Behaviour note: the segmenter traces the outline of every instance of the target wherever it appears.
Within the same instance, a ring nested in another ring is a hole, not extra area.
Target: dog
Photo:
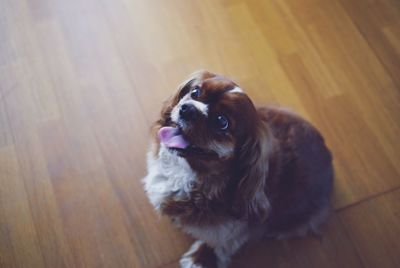
[[[153,126],[151,147],[148,153],[148,173],[143,180],[145,192],[155,209],[163,215],[169,216],[174,224],[196,239],[191,247],[180,260],[181,267],[227,267],[232,257],[242,245],[248,241],[262,237],[279,238],[316,232],[329,213],[333,179],[332,156],[319,131],[308,122],[289,110],[278,107],[256,108],[248,96],[238,85],[228,78],[206,71],[197,71],[179,86],[178,92],[163,105],[160,118]]]

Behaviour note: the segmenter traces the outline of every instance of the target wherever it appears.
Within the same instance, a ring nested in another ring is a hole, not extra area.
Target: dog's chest
[[[158,156],[154,157],[150,151],[147,161],[148,167],[148,175],[143,179],[144,183],[144,187],[151,202],[156,209],[159,210],[160,206],[167,197],[171,195],[176,195],[182,197],[188,196],[195,180],[196,175],[191,168],[185,159],[177,156],[176,152],[171,151],[161,145]]]

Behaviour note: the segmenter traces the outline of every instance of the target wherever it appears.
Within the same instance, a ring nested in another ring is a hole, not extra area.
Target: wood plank
[[[356,206],[345,209],[339,213],[340,218],[363,261],[364,267],[400,267],[400,246],[399,242],[400,236],[400,190],[397,190],[364,202]]]
[[[100,152],[96,150],[95,140],[89,131],[71,137],[69,132],[57,121],[49,121],[42,125],[40,131],[40,138],[47,162],[47,166],[59,207],[61,220],[62,220],[68,244],[71,245],[73,255],[78,266],[89,267],[110,267],[114,265],[121,267],[131,264],[135,266],[141,265],[134,254],[135,250],[130,241],[132,237],[127,233],[126,222],[116,195],[113,194],[113,190],[102,166],[102,161]],[[86,157],[82,155],[90,153]]]
[[[19,166],[14,146],[0,148],[0,240],[0,263],[1,267],[26,267],[30,266],[39,267],[43,267],[45,263],[42,254],[38,238],[41,234],[37,232],[31,213],[29,200],[25,188],[24,182],[19,171]]]
[[[5,147],[12,144],[12,135],[11,130],[9,125],[7,111],[3,102],[3,99],[6,94],[2,93],[0,103],[0,127],[1,125],[0,132],[0,148]]]
[[[349,14],[352,19],[363,36],[387,69],[389,73],[398,86],[400,86],[400,52],[399,54],[400,41],[398,37],[400,26],[398,18],[400,11],[400,3],[395,0],[384,0],[366,1],[358,0],[352,1],[340,0],[340,2]],[[391,33],[397,33],[397,38],[393,34]]]

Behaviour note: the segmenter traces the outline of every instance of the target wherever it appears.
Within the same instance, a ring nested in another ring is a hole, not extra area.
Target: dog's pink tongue
[[[182,137],[184,136],[180,135],[178,129],[173,127],[162,127],[158,132],[158,137],[161,143],[165,145],[170,148],[175,148],[184,149],[190,144]]]

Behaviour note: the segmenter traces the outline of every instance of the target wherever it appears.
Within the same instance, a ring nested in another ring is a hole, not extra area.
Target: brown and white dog
[[[167,102],[153,128],[154,142],[148,156],[148,174],[144,179],[144,187],[151,202],[159,213],[170,216],[174,223],[197,240],[180,261],[181,267],[226,267],[229,263],[231,256],[248,240],[259,237],[285,237],[289,235],[299,235],[315,230],[326,217],[329,211],[333,177],[332,159],[321,135],[312,125],[293,113],[281,108],[266,107],[257,109],[249,98],[237,84],[227,78],[205,71],[200,71],[195,73],[179,87],[177,94]]]

